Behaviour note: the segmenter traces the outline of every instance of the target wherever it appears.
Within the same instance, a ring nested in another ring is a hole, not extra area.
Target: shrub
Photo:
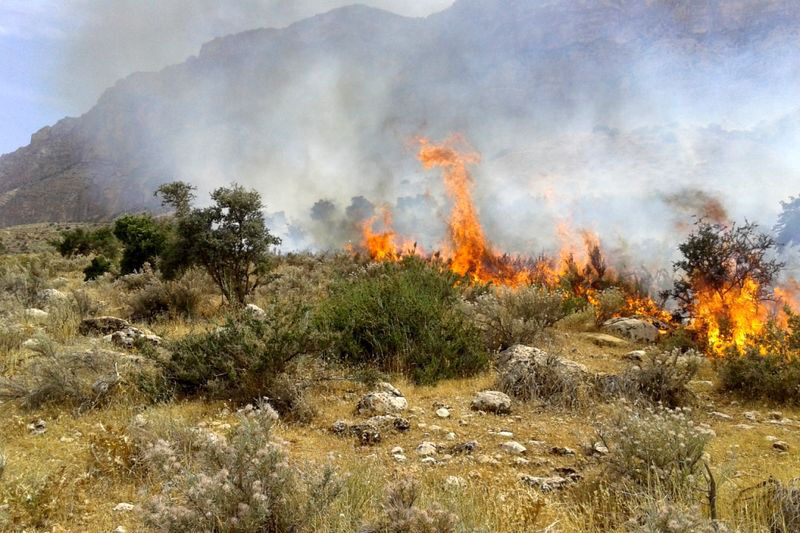
[[[24,408],[34,409],[46,404],[69,405],[84,410],[103,405],[109,398],[121,380],[120,370],[125,370],[112,352],[96,352],[53,354],[48,353],[32,360],[31,364],[24,369],[21,376],[14,380],[0,379],[0,399],[20,401]]]
[[[149,215],[127,215],[115,220],[113,233],[123,244],[123,252],[120,264],[121,274],[127,274],[142,269],[145,263],[155,264],[156,258],[162,253],[167,237],[167,230]]]
[[[145,453],[149,463],[159,466],[162,473],[170,478],[172,489],[149,503],[145,508],[144,521],[157,531],[172,532],[208,531],[225,532],[259,531],[266,533],[284,533],[297,531],[315,514],[336,498],[339,486],[329,468],[317,477],[304,476],[289,464],[287,454],[283,447],[271,440],[270,431],[278,416],[266,403],[256,409],[249,406],[238,414],[239,422],[229,439],[202,429],[197,431],[192,456],[183,460],[174,450],[172,443],[161,440],[153,444]]]
[[[83,270],[84,276],[84,281],[90,281],[98,278],[111,271],[113,267],[112,263],[104,257],[99,256],[92,259],[91,264]]]
[[[382,509],[382,515],[376,523],[362,527],[357,533],[455,533],[459,524],[458,517],[437,506],[425,509],[416,506],[420,493],[418,484],[410,479],[405,479],[396,483],[389,491],[387,499]]]
[[[487,346],[492,350],[503,350],[515,344],[530,344],[536,340],[546,328],[551,326],[565,315],[562,294],[543,288],[530,286],[516,289],[505,287],[497,287],[492,292],[479,296],[470,308],[479,327],[483,331]]]
[[[380,264],[355,279],[345,280],[333,287],[331,297],[322,305],[321,324],[335,335],[334,354],[341,360],[349,363],[373,365],[381,370],[406,372],[416,383],[431,383],[442,378],[449,378],[474,374],[486,366],[488,357],[482,345],[481,332],[468,318],[460,303],[459,292],[455,286],[459,278],[439,265],[429,265],[416,258],[408,257],[401,262]]]
[[[511,396],[523,401],[538,400],[552,405],[571,406],[579,405],[586,401],[591,390],[585,372],[573,362],[566,361],[556,355],[546,353],[534,348],[519,346],[513,350],[530,350],[530,354],[525,357],[516,358],[513,354],[509,361],[501,367],[497,385],[498,389]]]
[[[191,395],[201,393],[214,397],[246,401],[266,395],[284,415],[290,417],[308,413],[302,394],[303,388],[298,385],[291,388],[283,381],[291,370],[291,364],[302,355],[314,353],[322,349],[324,340],[312,326],[308,307],[298,303],[268,306],[263,317],[257,317],[247,312],[229,318],[224,326],[208,334],[188,335],[170,345],[171,357],[164,365],[167,379],[176,385],[180,392]]]
[[[180,278],[180,280],[163,282],[155,277],[141,288],[131,294],[128,300],[128,305],[130,309],[130,315],[133,320],[151,321],[162,316],[192,318],[196,316],[202,300],[202,287],[195,283],[193,279]]]
[[[87,256],[94,253],[95,254],[111,258],[116,258],[119,252],[119,243],[115,237],[111,228],[106,226],[92,231],[81,227],[61,232],[61,239],[51,242],[51,243],[63,257],[71,258],[77,255]]]
[[[766,481],[742,491],[736,502],[737,515],[748,522],[763,526],[771,533],[792,533],[800,531],[800,478],[794,479],[785,484],[771,477]]]
[[[14,350],[19,349],[26,338],[25,331],[19,326],[2,324],[0,327],[0,354],[6,354]]]
[[[25,265],[18,264],[7,267],[0,270],[0,291],[10,296],[25,307],[39,307],[43,305],[42,291],[47,287],[48,272],[42,262],[37,260]]]
[[[778,403],[795,404],[800,404],[800,359],[796,356],[768,353],[762,356],[756,348],[750,348],[742,355],[732,352],[719,361],[717,370],[722,390],[735,393],[746,399],[757,400],[767,399]]]
[[[615,422],[609,425],[600,434],[600,438],[608,449],[607,463],[613,472],[646,487],[656,487],[669,493],[677,493],[689,487],[698,473],[706,446],[714,434],[707,426],[694,424],[688,417],[690,410],[678,408],[674,410],[658,406],[639,411],[625,408]]]
[[[701,355],[693,351],[683,354],[676,349],[670,352],[649,351],[641,364],[626,371],[621,378],[623,393],[634,399],[643,397],[655,403],[659,403],[672,408],[684,405],[691,394],[687,387],[688,383],[694,378],[703,359]]]
[[[726,533],[730,530],[723,524],[717,521],[708,519],[702,516],[698,509],[690,508],[666,501],[648,504],[638,515],[627,523],[624,530],[628,533]]]
[[[608,320],[612,318],[622,311],[626,305],[626,299],[624,293],[617,288],[608,288],[597,294],[595,306],[595,319],[597,326],[601,325]]]

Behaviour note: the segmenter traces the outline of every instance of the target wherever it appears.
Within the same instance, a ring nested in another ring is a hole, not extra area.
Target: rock
[[[455,440],[456,436],[454,432],[449,432],[445,435],[445,439],[448,440]]]
[[[743,424],[738,424],[734,426],[736,429],[745,430],[750,430],[754,429],[754,426],[741,423]]]
[[[477,393],[470,404],[471,409],[498,414],[506,414],[511,412],[511,398],[503,392],[495,391],[483,391]]]
[[[399,446],[395,446],[397,447],[392,448],[391,453],[393,455],[403,454],[404,452],[403,448]]]
[[[450,475],[446,478],[445,483],[446,486],[456,488],[461,488],[465,487],[467,483],[465,479],[459,476]]]
[[[517,465],[518,466],[526,466],[530,464],[530,460],[518,456],[513,458],[513,464]]]
[[[775,442],[779,440],[778,438],[772,435],[768,435],[765,437],[767,441],[771,442]]]
[[[448,450],[449,453],[454,455],[465,454],[470,454],[477,449],[479,445],[477,441],[473,440],[453,446]]]
[[[43,345],[43,340],[40,338],[35,337],[27,339],[23,342],[21,346],[25,348],[30,350],[34,350],[38,348]]]
[[[434,457],[429,456],[421,458],[421,463],[427,465],[431,465],[436,464],[436,460]]]
[[[114,533],[127,533],[127,529],[124,526],[120,525],[114,531]]]
[[[699,389],[703,388],[704,389],[710,389],[714,387],[714,382],[707,380],[694,380],[689,382],[689,386]]]
[[[768,412],[767,417],[772,420],[782,420],[783,418],[783,413],[780,411],[772,411]]]
[[[39,295],[41,299],[49,305],[53,305],[66,302],[68,300],[68,296],[64,293],[56,289],[50,288],[42,290]]]
[[[628,345],[628,341],[622,339],[608,334],[600,333],[583,333],[582,336],[596,345],[600,347],[623,347]]]
[[[45,321],[49,318],[49,313],[43,310],[36,308],[29,308],[24,310],[24,316],[28,319],[40,323]]]
[[[338,420],[332,425],[331,430],[334,433],[341,436],[350,435],[354,436],[364,445],[370,445],[378,443],[382,440],[379,428],[372,424],[368,423],[354,424],[345,420]]]
[[[513,436],[513,432],[509,431],[500,431],[496,434],[499,436],[506,438],[512,438]]]
[[[773,442],[772,447],[777,450],[781,452],[788,452],[789,450],[789,445],[785,441],[781,441],[780,440]]]
[[[498,460],[488,455],[482,454],[477,457],[477,461],[479,464],[488,465],[496,465],[500,464]]]
[[[449,418],[450,416],[450,411],[446,408],[444,407],[440,407],[442,408],[437,409],[435,413],[437,417],[444,419]]]
[[[385,383],[379,383],[376,390],[365,395],[359,402],[356,409],[359,414],[382,415],[397,413],[406,410],[408,404],[406,398],[395,388],[391,384]]]
[[[623,359],[641,362],[643,361],[646,355],[645,350],[635,350],[627,353],[623,356]]]
[[[111,316],[101,316],[99,317],[89,318],[82,320],[79,326],[79,333],[84,336],[91,335],[106,335],[123,330],[131,326],[129,322],[123,319]]]
[[[161,344],[162,340],[159,336],[155,335],[148,331],[130,326],[113,333],[109,336],[103,338],[109,340],[116,345],[125,348],[132,348],[138,342],[143,342],[153,346],[157,346]]]
[[[135,509],[135,507],[133,504],[122,502],[123,503],[118,503],[113,509],[114,512],[127,512],[131,511]]]
[[[753,422],[757,422],[758,419],[760,415],[757,411],[747,411],[743,413],[743,415],[746,419]]]
[[[642,319],[634,318],[614,318],[607,321],[603,324],[604,329],[616,335],[638,342],[642,342],[653,343],[658,339],[659,333],[657,328],[651,323]]]
[[[575,450],[567,447],[556,447],[551,447],[551,453],[555,455],[566,456],[571,456],[576,455]]]
[[[257,305],[251,303],[245,306],[245,312],[249,314],[258,319],[262,319],[266,317],[266,312]]]
[[[404,432],[410,429],[410,422],[406,418],[400,417],[395,417],[393,424],[393,427],[398,431]]]
[[[528,450],[524,446],[519,443],[515,441],[507,441],[499,445],[503,450],[511,454],[518,455],[524,454]]]
[[[401,454],[393,454],[393,458],[398,462],[404,462],[408,459],[407,458],[404,454],[400,453]]]
[[[593,444],[590,451],[591,455],[607,455],[609,452],[608,448],[601,442],[598,441]]]
[[[568,483],[568,479],[558,476],[540,477],[523,474],[519,476],[520,481],[526,484],[539,489],[544,492],[548,492],[560,489],[566,486]]]
[[[425,457],[434,455],[438,452],[435,444],[427,441],[423,441],[420,445],[417,446],[416,451],[417,455]]]
[[[46,425],[45,421],[41,419],[37,419],[37,420],[28,424],[27,427],[28,431],[33,435],[43,435],[46,431]]]
[[[715,411],[715,412],[708,413],[711,414],[709,415],[720,419],[727,420],[731,420],[733,416],[724,413]]]

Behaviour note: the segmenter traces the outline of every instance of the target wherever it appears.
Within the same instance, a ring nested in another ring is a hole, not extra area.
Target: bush
[[[4,454],[0,448],[0,480],[1,480],[4,474],[7,462],[6,456]]]
[[[499,390],[522,401],[538,400],[552,405],[575,406],[584,403],[591,392],[586,373],[581,367],[556,355],[543,352],[535,348],[519,346],[512,349],[520,356],[512,354],[508,362],[501,365],[497,386]]]
[[[688,417],[690,410],[678,408],[673,410],[659,406],[640,411],[625,408],[617,420],[600,433],[600,438],[608,449],[607,464],[617,475],[627,478],[644,487],[656,487],[668,493],[678,493],[690,487],[699,470],[706,446],[714,434],[707,426],[694,424]]]
[[[287,533],[297,531],[337,496],[339,485],[328,468],[319,477],[311,478],[303,475],[289,464],[287,454],[283,447],[271,440],[270,431],[278,416],[268,404],[262,404],[256,409],[249,406],[238,413],[239,423],[229,439],[204,430],[198,430],[193,445],[195,450],[191,457],[183,459],[175,451],[172,443],[160,439],[145,452],[146,460],[170,479],[171,490],[150,502],[146,507],[144,517],[146,524],[158,531],[181,533],[194,531]]]
[[[688,383],[694,378],[703,359],[701,355],[693,351],[683,354],[677,349],[670,352],[649,351],[641,364],[626,371],[621,378],[623,393],[634,399],[643,397],[655,403],[659,403],[671,408],[685,405],[691,394],[687,387]]]
[[[595,306],[595,319],[597,326],[601,325],[608,320],[612,318],[622,311],[626,305],[626,298],[622,291],[616,288],[608,288],[597,294]]]
[[[202,301],[202,287],[197,284],[194,279],[185,277],[175,281],[164,282],[155,277],[151,281],[133,293],[128,300],[128,305],[130,309],[130,315],[133,320],[152,321],[163,316],[173,317],[193,318],[197,315],[199,307]]]
[[[312,326],[308,308],[298,303],[268,306],[262,318],[247,312],[229,318],[225,326],[207,334],[188,335],[170,345],[171,357],[164,365],[167,379],[176,385],[180,392],[191,395],[200,393],[220,398],[248,401],[265,396],[288,418],[306,419],[309,411],[302,396],[303,387],[289,386],[285,382],[294,362],[302,355],[314,353],[324,348],[324,340]]]
[[[516,289],[505,287],[497,287],[492,292],[479,296],[470,308],[479,327],[483,331],[487,346],[492,350],[503,350],[515,344],[531,344],[539,337],[546,327],[550,327],[557,321],[565,316],[563,297],[560,293],[543,288],[530,286]]]
[[[625,532],[630,533],[725,533],[730,531],[725,525],[717,521],[708,519],[702,516],[698,509],[687,508],[670,502],[663,501],[650,504],[641,511],[638,516],[630,520],[626,525]]]
[[[113,267],[112,263],[104,257],[99,256],[92,259],[91,264],[83,270],[84,276],[84,281],[90,281],[98,278],[111,271]]]
[[[376,523],[362,527],[357,533],[455,533],[459,524],[458,517],[437,506],[433,506],[429,509],[423,509],[416,506],[420,491],[417,483],[409,479],[405,479],[396,483],[390,490],[381,516]]]
[[[769,400],[780,403],[800,405],[800,360],[797,356],[769,353],[762,356],[756,348],[750,348],[742,356],[732,351],[718,363],[717,370],[722,390],[737,394],[744,398],[754,400]]]
[[[376,265],[370,271],[353,279],[343,281],[332,288],[330,298],[323,304],[320,316],[322,326],[335,335],[334,355],[343,361],[356,364],[369,364],[386,371],[399,371],[408,374],[416,383],[432,383],[439,379],[471,375],[484,368],[489,359],[482,345],[481,332],[468,318],[461,305],[459,292],[456,285],[461,279],[440,265],[429,265],[416,258],[408,257],[401,262]]]
[[[42,296],[42,292],[47,286],[48,273],[41,261],[33,261],[26,265],[13,265],[0,270],[0,291],[8,295],[25,307],[41,307],[44,303]]]
[[[167,230],[149,215],[127,215],[115,220],[113,234],[124,244],[122,257],[120,263],[121,274],[128,274],[142,269],[145,263],[155,264],[155,260],[163,251],[167,237]]]
[[[4,325],[0,325],[0,354],[6,354],[14,350],[19,349],[27,337],[24,330],[20,326],[8,325],[2,324]]]
[[[748,489],[743,490],[736,502],[736,508],[738,516],[750,523],[762,525],[771,533],[792,533],[800,531],[800,478],[794,479],[785,484],[771,477],[766,481]]]
[[[102,227],[93,231],[80,227],[74,229],[61,232],[61,240],[50,242],[63,257],[71,258],[77,255],[87,256],[93,253],[111,258],[116,258],[119,252],[119,244],[110,227]]]

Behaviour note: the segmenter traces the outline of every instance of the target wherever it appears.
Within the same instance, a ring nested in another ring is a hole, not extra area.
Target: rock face
[[[603,324],[604,329],[615,335],[621,336],[637,342],[645,342],[650,343],[655,342],[658,338],[658,329],[651,323],[643,319],[631,318],[614,318],[607,321]]]
[[[426,18],[407,18],[361,6],[349,6],[298,22],[284,29],[259,29],[219,38],[204,45],[197,55],[161,71],[132,74],[106,91],[91,110],[77,118],[66,118],[33,134],[29,145],[0,158],[0,226],[45,221],[91,220],[158,207],[152,191],[169,175],[197,176],[215,172],[239,176],[253,183],[263,176],[281,176],[280,181],[263,183],[267,191],[292,183],[299,190],[321,186],[320,196],[358,194],[310,171],[296,147],[316,146],[319,153],[354,153],[350,160],[366,181],[383,179],[386,169],[406,160],[406,146],[396,138],[418,133],[420,123],[435,124],[440,131],[466,130],[472,140],[490,153],[502,148],[514,153],[508,137],[494,134],[517,126],[552,132],[552,145],[559,146],[558,130],[574,116],[591,115],[599,101],[621,116],[644,109],[654,99],[684,92],[712,115],[703,123],[712,123],[748,98],[741,89],[758,85],[762,102],[797,84],[796,69],[775,67],[774,57],[794,57],[800,22],[800,4],[794,0],[669,0],[584,1],[532,2],[528,0],[459,0],[450,8]],[[628,149],[625,132],[608,127],[604,115],[587,143],[608,143],[622,154]],[[341,93],[334,115],[354,118],[350,129],[331,116],[331,96]],[[669,141],[654,148],[642,146],[649,158]],[[663,176],[674,176],[676,168],[665,165]],[[672,164],[673,152],[665,150],[664,162]],[[718,131],[702,134],[715,141]],[[646,78],[635,74],[648,66]],[[670,135],[661,130],[653,138]],[[334,56],[338,68],[329,68]]]
[[[511,412],[511,406],[512,402],[510,397],[504,393],[499,391],[483,391],[476,394],[470,405],[471,409],[478,411],[482,411],[500,414],[506,414]]]

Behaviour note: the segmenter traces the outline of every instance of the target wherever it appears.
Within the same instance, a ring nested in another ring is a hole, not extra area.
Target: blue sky
[[[80,115],[89,109],[103,90],[120,78],[135,71],[159,69],[169,64],[179,62],[198,51],[201,44],[217,36],[258,27],[281,27],[299,19],[351,3],[363,3],[411,16],[423,16],[447,7],[454,0],[262,0],[86,0],[0,0],[0,154],[7,153],[27,144],[33,132],[66,116]]]

